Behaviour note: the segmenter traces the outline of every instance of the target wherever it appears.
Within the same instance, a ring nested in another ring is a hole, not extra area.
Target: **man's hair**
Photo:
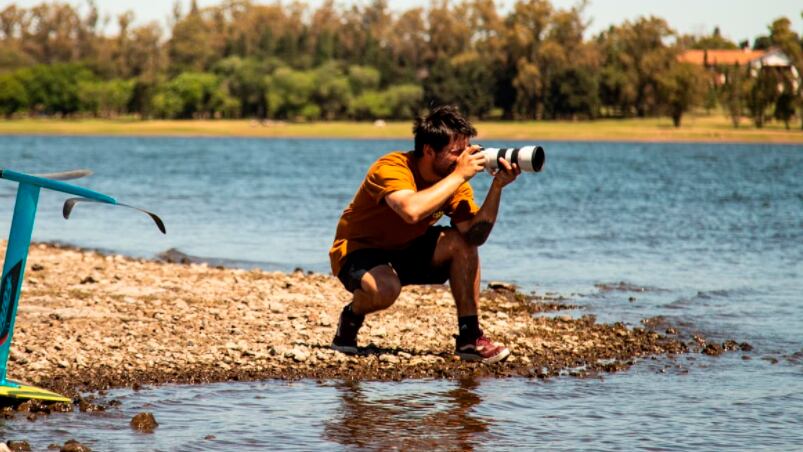
[[[456,137],[476,137],[477,131],[466,118],[462,116],[456,106],[447,105],[434,108],[427,117],[419,117],[414,121],[413,131],[415,138],[415,148],[414,155],[420,158],[423,154],[424,145],[429,145],[438,153]]]

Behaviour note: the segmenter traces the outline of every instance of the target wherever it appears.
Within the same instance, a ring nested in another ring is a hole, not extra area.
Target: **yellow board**
[[[57,393],[43,389],[38,387],[21,384],[15,384],[15,386],[0,386],[0,398],[7,397],[7,398],[26,399],[34,399],[47,401],[71,403],[72,400]]]

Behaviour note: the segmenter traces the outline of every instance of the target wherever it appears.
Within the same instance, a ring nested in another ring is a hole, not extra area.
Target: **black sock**
[[[482,333],[479,327],[477,315],[472,315],[468,316],[462,316],[458,318],[459,334],[461,340],[472,341],[480,337]]]
[[[352,309],[352,303],[351,303],[343,308],[343,315],[345,319],[349,321],[350,325],[359,328],[362,324],[366,316],[354,313]]]

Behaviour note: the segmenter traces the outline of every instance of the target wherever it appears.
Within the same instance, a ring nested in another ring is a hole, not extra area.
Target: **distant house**
[[[715,80],[719,84],[724,83],[726,79],[723,69],[734,66],[749,67],[751,75],[755,77],[762,68],[772,68],[779,71],[787,71],[791,74],[795,91],[800,80],[800,76],[789,57],[779,49],[759,50],[738,49],[734,50],[686,50],[678,56],[678,61],[702,66],[716,74]]]

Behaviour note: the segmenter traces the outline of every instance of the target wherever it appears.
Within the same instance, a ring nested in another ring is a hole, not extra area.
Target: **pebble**
[[[60,452],[91,452],[92,449],[76,440],[72,439],[65,442],[64,446],[61,447]]]
[[[131,427],[135,430],[145,433],[153,433],[154,429],[159,425],[156,421],[152,413],[146,412],[141,412],[134,416],[130,422]]]

